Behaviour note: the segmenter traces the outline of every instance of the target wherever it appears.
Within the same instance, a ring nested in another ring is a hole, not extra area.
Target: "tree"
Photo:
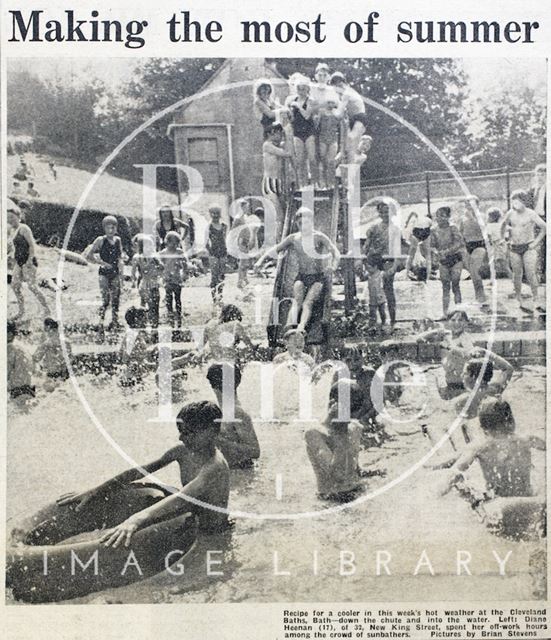
[[[19,71],[8,74],[8,93],[9,97],[8,120],[8,128],[12,130],[23,131],[33,136],[36,149],[59,154],[83,162],[95,162],[97,154],[103,150],[104,142],[100,134],[100,118],[97,111],[97,106],[105,92],[105,87],[99,80],[92,79],[80,84],[68,84],[59,80],[52,82],[44,82],[28,71]]]
[[[482,169],[508,166],[512,169],[531,169],[540,162],[545,162],[546,148],[546,109],[545,94],[534,88],[512,84],[497,94],[494,94],[482,103],[478,104],[479,113],[477,130],[474,137],[473,146],[474,151],[470,158],[473,168]]]

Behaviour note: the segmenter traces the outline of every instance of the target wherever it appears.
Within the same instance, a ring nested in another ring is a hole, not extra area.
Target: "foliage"
[[[470,159],[474,169],[483,169],[490,166],[497,167],[507,166],[516,169],[531,169],[538,163],[545,162],[546,148],[546,109],[545,96],[532,87],[512,85],[497,95],[489,96],[484,102],[477,105],[480,111],[480,131],[474,135],[473,144],[474,151]]]

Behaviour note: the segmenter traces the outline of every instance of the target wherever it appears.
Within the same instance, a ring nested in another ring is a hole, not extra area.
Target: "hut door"
[[[223,125],[207,125],[201,126],[189,125],[179,129],[184,153],[185,163],[194,168],[200,173],[203,179],[205,193],[222,193],[229,197],[231,193],[231,185],[228,138],[227,128]]]

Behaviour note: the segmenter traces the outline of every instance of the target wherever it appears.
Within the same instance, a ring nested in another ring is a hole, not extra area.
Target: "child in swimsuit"
[[[338,107],[338,100],[334,99],[329,99],[319,111],[318,142],[319,155],[321,163],[321,176],[320,183],[323,188],[329,188],[334,185],[336,170],[336,162],[340,129],[341,123],[341,119],[337,113]]]
[[[298,273],[293,288],[293,303],[288,315],[287,325],[294,325],[298,322],[297,329],[304,333],[311,319],[314,303],[323,296],[327,279],[337,268],[340,258],[340,253],[332,241],[324,234],[313,229],[313,213],[305,207],[301,207],[294,216],[300,231],[287,236],[284,240],[261,255],[255,264],[255,269],[259,270],[264,261],[288,249],[292,251],[298,262]],[[313,246],[309,249],[304,246],[309,240]],[[311,255],[312,249],[316,252]]]
[[[207,379],[216,397],[218,405],[222,411],[223,415],[220,432],[217,441],[217,445],[229,464],[230,468],[242,468],[252,466],[253,461],[260,457],[260,448],[251,417],[243,410],[237,397],[237,389],[241,381],[241,373],[239,367],[233,367],[233,384],[229,390],[230,395],[229,402],[224,393],[224,383],[225,367],[232,366],[227,363],[213,363],[207,371]],[[225,415],[228,411],[232,419],[228,420]],[[231,407],[227,406],[231,402]]]
[[[486,245],[481,227],[484,223],[483,219],[478,207],[479,201],[476,196],[471,196],[462,201],[464,205],[464,212],[459,222],[458,228],[462,235],[465,243],[464,260],[464,266],[469,270],[477,302],[486,305],[486,298],[482,278],[480,271],[488,257]]]
[[[211,221],[208,227],[208,237],[206,247],[209,254],[209,265],[211,272],[211,277],[210,286],[212,299],[215,304],[222,300],[223,289],[225,277],[227,257],[227,248],[226,243],[227,229],[227,225],[221,221],[221,211],[220,207],[211,207],[209,210]]]
[[[403,268],[403,263],[400,257],[401,253],[401,232],[395,223],[396,215],[390,220],[390,210],[392,206],[395,211],[398,204],[394,201],[385,199],[377,203],[377,210],[380,220],[367,229],[365,249],[369,277],[368,284],[370,288],[370,324],[375,324],[377,308],[379,311],[384,325],[385,319],[381,311],[380,295],[377,281],[382,275],[382,287],[388,309],[390,319],[391,331],[395,328],[396,316],[396,300],[394,288],[394,279],[397,272]],[[372,291],[377,293],[373,300]]]
[[[441,207],[436,212],[437,227],[432,230],[430,244],[437,252],[440,278],[442,286],[442,303],[444,316],[448,316],[450,300],[450,288],[453,292],[455,305],[460,304],[462,299],[460,285],[460,281],[463,265],[464,241],[458,228],[450,224],[451,211],[449,207]]]
[[[181,240],[179,235],[176,232],[172,231],[166,235],[166,246],[159,254],[159,259],[162,263],[164,268],[163,274],[163,278],[165,290],[165,300],[169,321],[172,327],[180,328],[182,321],[182,310],[181,295],[182,287],[187,275],[187,262],[185,255],[180,246]]]
[[[465,364],[463,372],[463,385],[466,391],[455,400],[456,412],[469,420],[477,417],[481,403],[487,396],[501,396],[510,381],[514,371],[512,366],[508,361],[489,350],[476,348],[472,351],[477,355]]]
[[[441,491],[443,496],[464,478],[465,473],[475,461],[479,462],[485,481],[490,501],[484,505],[490,513],[493,502],[497,508],[494,519],[489,520],[490,526],[495,527],[498,532],[515,537],[525,536],[530,529],[541,532],[545,525],[545,498],[534,494],[531,479],[532,460],[531,449],[545,451],[545,441],[535,436],[519,436],[515,434],[516,424],[509,402],[491,396],[481,403],[479,414],[479,423],[485,438],[473,442],[456,458]]]
[[[25,301],[22,289],[24,282],[28,287],[42,307],[47,317],[50,315],[49,306],[45,297],[38,287],[37,280],[37,270],[38,264],[35,253],[35,241],[31,229],[25,224],[21,222],[21,212],[19,208],[12,200],[8,200],[8,207],[7,220],[10,228],[9,241],[12,254],[11,259],[12,274],[11,283],[18,305],[18,312],[14,319],[22,318],[25,313]]]
[[[296,93],[289,96],[286,101],[286,106],[289,110],[291,119],[299,185],[299,189],[308,185],[308,175],[310,170],[313,185],[317,183],[317,169],[314,120],[314,105],[310,95],[310,83],[307,78],[302,76],[295,79]]]
[[[164,205],[159,208],[159,218],[155,225],[156,243],[157,250],[161,250],[165,248],[166,235],[171,232],[176,232],[181,238],[182,242],[189,241],[192,245],[192,241],[189,222],[185,222],[181,219],[174,216],[173,208],[169,205]]]
[[[501,230],[503,213],[498,207],[492,207],[487,212],[487,229],[488,237],[492,252],[490,259],[490,264],[493,262],[496,277],[512,277],[512,273],[509,264],[509,250],[506,240],[502,237]]]
[[[420,334],[417,338],[417,342],[425,341],[439,344],[441,349],[442,361],[446,385],[438,389],[442,398],[447,400],[457,396],[465,390],[463,382],[463,372],[466,363],[476,354],[471,336],[466,331],[469,321],[467,314],[462,310],[455,310],[448,315],[448,327],[444,329],[433,329]]]
[[[305,436],[308,455],[316,477],[318,494],[321,499],[339,502],[349,502],[357,498],[362,486],[360,477],[358,460],[361,447],[362,427],[360,423],[351,417],[362,403],[362,397],[356,384],[350,380],[343,380],[331,386],[328,411],[323,426],[325,430],[313,429],[306,431]],[[339,395],[347,389],[350,402],[347,408]],[[339,404],[342,411],[339,413]]]
[[[293,152],[284,144],[285,138],[283,127],[278,123],[270,127],[267,138],[263,144],[263,169],[262,194],[273,205],[273,209],[270,213],[275,216],[275,220],[271,220],[270,216],[266,216],[266,229],[269,233],[273,228],[272,224],[275,223],[275,238],[276,242],[280,240],[283,232],[284,216],[282,200],[284,188],[282,179],[283,167],[283,162],[287,160],[293,167]]]
[[[83,256],[88,260],[99,265],[98,278],[102,301],[99,312],[100,321],[103,327],[106,311],[111,305],[112,319],[111,327],[115,329],[120,326],[118,318],[121,288],[121,275],[123,268],[123,252],[121,238],[116,234],[118,226],[117,219],[111,215],[103,217],[102,224],[104,235],[97,237]]]
[[[532,291],[532,308],[527,309],[531,311],[545,310],[544,305],[539,302],[537,266],[538,256],[538,247],[545,237],[546,231],[546,224],[537,213],[528,207],[529,197],[525,191],[517,190],[511,194],[511,210],[507,212],[501,224],[502,236],[509,230],[509,238],[510,258],[513,275],[514,292],[520,307],[524,308],[521,292],[523,275],[525,276]]]
[[[22,404],[35,397],[35,386],[32,385],[32,379],[33,365],[32,358],[16,339],[17,333],[16,324],[12,321],[8,321],[7,326],[7,351],[6,358],[7,380],[8,392],[11,398]]]
[[[36,544],[54,544],[62,539],[87,531],[109,527],[100,540],[105,546],[120,547],[131,545],[133,533],[152,523],[169,520],[186,513],[196,514],[200,532],[218,532],[227,527],[227,510],[229,494],[229,471],[227,462],[215,443],[220,431],[222,413],[216,404],[206,401],[188,403],[180,411],[176,419],[176,425],[181,443],[168,450],[159,458],[142,466],[127,470],[93,489],[76,494],[71,493],[61,496],[55,505],[49,506],[50,518],[40,522],[26,536]],[[182,488],[178,490],[149,482],[143,483],[144,475],[152,474],[174,462],[178,464]],[[158,489],[158,496],[154,503],[129,515],[129,505],[145,502],[137,499],[142,491],[152,487]],[[141,553],[138,547],[136,554],[138,559]]]
[[[265,79],[260,79],[255,84],[253,97],[254,105],[260,116],[260,123],[263,129],[263,136],[265,141],[268,137],[269,131],[272,125],[276,123],[279,110],[283,108],[281,104],[273,98],[273,88],[270,82]]]
[[[361,138],[367,133],[367,129],[369,125],[369,120],[365,110],[365,104],[361,95],[349,86],[344,74],[336,72],[331,75],[330,84],[338,94],[341,101],[341,111],[347,115],[349,128],[346,140],[344,159],[347,164],[351,159],[359,145]]]
[[[305,366],[310,371],[315,365],[314,359],[306,353],[304,353],[305,343],[304,335],[296,329],[290,329],[284,333],[284,342],[286,347],[286,351],[275,356],[272,362],[275,365],[286,363],[295,367]]]
[[[44,322],[44,338],[42,343],[38,346],[33,355],[33,362],[41,368],[45,373],[48,379],[44,387],[48,391],[52,391],[55,387],[57,382],[65,380],[69,378],[69,374],[61,342],[58,322],[51,318],[46,318]],[[67,353],[67,357],[71,359],[72,352],[70,343],[64,338],[63,342]]]
[[[131,276],[133,285],[138,287],[139,292],[142,305],[147,309],[149,323],[152,328],[157,328],[159,323],[159,304],[160,300],[159,279],[163,271],[163,264],[154,252],[155,246],[153,239],[145,234],[138,234],[133,240],[136,250],[132,260],[132,272]]]
[[[405,268],[409,275],[413,260],[418,250],[420,252],[425,261],[425,278],[422,280],[429,281],[432,267],[430,234],[433,222],[430,214],[424,215],[412,212],[406,222],[406,229],[412,219],[414,220],[410,239],[410,246]]]
[[[249,350],[254,351],[255,347],[250,338],[242,323],[243,318],[241,310],[236,306],[232,304],[227,304],[222,307],[218,318],[213,318],[206,324],[204,334],[204,347],[208,346],[210,351],[209,359],[219,362],[229,362],[233,364],[237,363],[239,359],[237,346],[241,341]]]
[[[121,386],[126,387],[133,386],[142,382],[143,376],[150,368],[151,364],[148,352],[149,348],[146,330],[148,315],[146,309],[135,307],[129,307],[125,314],[125,320],[129,330],[127,332],[120,351],[120,357],[122,365],[122,371],[120,379]]]

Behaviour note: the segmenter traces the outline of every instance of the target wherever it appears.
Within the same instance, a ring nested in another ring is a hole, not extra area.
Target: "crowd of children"
[[[546,229],[544,215],[532,207],[546,207],[540,193],[517,190],[511,194],[511,209],[504,214],[493,206],[484,217],[476,197],[463,199],[464,211],[459,220],[453,222],[451,207],[439,207],[433,217],[415,214],[408,258],[401,254],[401,232],[396,236],[392,221],[392,201],[382,198],[376,205],[378,219],[367,229],[362,262],[367,272],[369,321],[396,324],[398,307],[394,286],[395,275],[405,266],[409,271],[417,251],[426,259],[425,278],[429,279],[435,264],[442,284],[442,309],[449,327],[425,332],[417,338],[441,345],[444,382],[439,390],[444,403],[458,395],[458,413],[465,405],[465,419],[478,419],[486,440],[473,445],[455,460],[445,490],[477,459],[495,496],[533,498],[529,475],[530,448],[543,446],[539,441],[518,439],[510,406],[500,396],[511,377],[512,367],[498,355],[476,349],[468,332],[468,315],[460,309],[462,270],[469,271],[477,303],[487,305],[482,273],[488,262],[513,279],[515,298],[525,308],[521,288],[524,277],[532,291],[531,312],[541,308],[538,289],[542,246]],[[256,258],[256,269],[283,251],[292,254],[298,266],[284,339],[287,352],[275,356],[274,364],[294,366],[300,374],[315,367],[314,359],[305,352],[305,336],[317,302],[322,298],[342,256],[332,240],[314,228],[312,211],[304,207],[295,214],[297,228],[283,238],[282,195],[282,162],[287,159],[297,174],[297,186],[333,187],[338,163],[364,162],[370,144],[364,101],[339,72],[331,74],[323,62],[315,70],[315,83],[299,74],[290,79],[291,92],[284,105],[277,102],[270,82],[260,81],[255,88],[255,103],[264,133],[262,195],[275,204],[278,242]],[[262,455],[252,420],[239,403],[237,391],[241,381],[243,361],[240,344],[252,355],[257,350],[243,324],[241,311],[233,304],[222,305],[228,254],[228,229],[220,207],[212,206],[206,236],[212,301],[221,308],[218,316],[206,323],[200,357],[208,363],[206,378],[217,401],[185,404],[176,421],[182,443],[143,468],[150,473],[176,461],[180,466],[183,489],[163,494],[159,501],[120,522],[102,538],[106,545],[128,544],[134,532],[150,522],[192,509],[204,520],[205,527],[220,526],[221,510],[227,508],[230,484],[229,467],[248,468]],[[396,344],[381,345],[380,357],[393,388],[378,398],[381,381],[373,363],[360,352],[343,355],[350,377],[333,380],[324,424],[305,433],[305,444],[321,499],[342,502],[354,500],[363,489],[359,460],[362,447],[382,442],[384,404],[400,402],[400,369],[393,366]],[[189,273],[193,230],[189,222],[176,218],[171,207],[161,207],[154,237],[140,232],[132,241],[131,280],[139,294],[140,306],[131,306],[124,315],[132,339],[121,348],[122,386],[133,386],[155,370],[161,388],[160,344],[152,345],[145,328],[159,329],[162,289],[169,326],[178,329],[183,325],[182,290]],[[36,366],[45,374],[47,390],[69,377],[70,344],[60,338],[59,329],[36,282],[36,259],[33,233],[21,220],[18,205],[9,203],[11,282],[21,317],[25,311],[21,284],[26,283],[45,311],[44,337],[32,355],[18,342],[16,322],[8,322],[8,391],[12,399],[20,401],[34,397],[33,377]],[[103,231],[86,250],[85,258],[97,265],[101,300],[99,314],[102,327],[110,307],[112,328],[118,329],[122,279],[127,260],[115,216],[103,218]],[[84,505],[142,477],[135,468],[86,494],[66,496],[58,504],[60,510]],[[259,250],[263,210],[248,211],[246,205],[234,221],[235,228],[246,221],[246,234],[241,235],[240,248]],[[190,355],[172,359],[171,375],[184,379]],[[239,264],[239,285],[245,288],[250,260],[243,258]],[[220,511],[191,507],[179,494],[213,505]],[[315,255],[304,249],[304,236],[311,238]],[[456,305],[450,314],[451,294]],[[342,396],[348,399],[343,411]]]
[[[390,198],[382,198],[376,205],[378,216],[368,227],[364,246],[364,267],[368,278],[367,297],[371,325],[376,326],[378,312],[382,325],[386,323],[386,309],[390,317],[391,330],[396,322],[396,301],[393,283],[396,272],[405,269],[410,278],[426,281],[437,271],[442,286],[442,319],[449,315],[452,295],[455,308],[461,308],[463,301],[461,283],[466,271],[472,283],[476,303],[484,310],[489,307],[483,281],[494,272],[496,278],[510,278],[513,284],[511,296],[517,300],[520,310],[538,316],[546,310],[540,296],[539,286],[544,277],[541,266],[545,250],[546,220],[530,207],[531,202],[529,192],[517,189],[511,195],[511,208],[505,213],[497,207],[489,207],[485,213],[481,210],[479,200],[474,196],[458,199],[459,206],[441,206],[431,215],[420,215],[415,212],[409,215],[405,228],[409,227],[409,247],[403,256],[401,246],[404,242],[405,229],[401,229],[399,222],[389,223],[389,207],[398,208],[398,204]],[[531,301],[526,301],[522,291],[523,281],[530,285]],[[413,262],[424,265],[413,273]]]

